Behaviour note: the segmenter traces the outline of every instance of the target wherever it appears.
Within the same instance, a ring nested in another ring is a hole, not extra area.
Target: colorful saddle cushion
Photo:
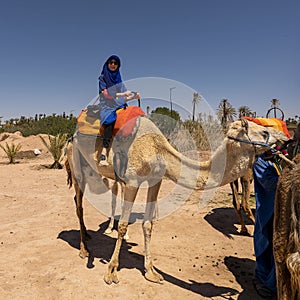
[[[113,135],[117,135],[121,137],[125,137],[130,135],[133,131],[135,127],[137,117],[141,116],[145,116],[144,112],[140,107],[134,106],[128,106],[124,109],[117,110],[117,119],[114,126]],[[77,119],[77,129],[79,133],[89,135],[94,135],[99,136],[103,135],[103,127],[104,126],[100,127],[100,123],[99,116],[95,115],[87,115],[87,109],[83,109]]]
[[[290,134],[288,130],[285,122],[279,119],[275,118],[258,118],[246,117],[242,117],[245,119],[254,122],[259,125],[261,125],[267,127],[272,127],[285,133],[288,138],[290,138]]]

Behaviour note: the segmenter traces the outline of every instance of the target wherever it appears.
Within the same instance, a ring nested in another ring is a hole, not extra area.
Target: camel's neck
[[[135,176],[137,173],[142,180],[152,178],[156,179],[165,176],[177,183],[183,186],[193,189],[215,188],[233,181],[244,175],[247,171],[254,157],[254,150],[251,145],[234,142],[225,138],[210,160],[206,161],[193,160],[188,158],[177,151],[171,146],[156,126],[148,119],[142,118],[140,121],[140,125],[133,144],[130,147],[130,164],[133,171],[128,170],[127,175],[134,174],[131,179],[136,181]]]
[[[194,188],[202,190],[205,188],[213,188],[228,184],[242,176],[246,173],[253,159],[254,155],[251,151],[246,153],[247,148],[234,148],[233,143],[225,139],[220,147],[216,151],[210,160],[202,162],[189,159],[179,153],[171,148],[169,154],[166,176],[182,185],[190,188]]]
[[[207,188],[212,188],[222,186],[228,184],[241,177],[247,172],[249,168],[252,164],[254,160],[255,156],[254,148],[246,144],[238,144],[225,138],[220,147],[217,149],[212,158],[211,171],[210,176],[207,183]]]

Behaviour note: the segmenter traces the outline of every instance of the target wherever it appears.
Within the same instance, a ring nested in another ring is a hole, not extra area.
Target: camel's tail
[[[70,188],[71,188],[73,183],[71,169],[70,164],[67,158],[65,161],[65,166],[67,173],[67,184],[69,187]]]

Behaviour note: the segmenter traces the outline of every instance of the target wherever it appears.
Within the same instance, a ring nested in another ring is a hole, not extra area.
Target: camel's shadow
[[[208,282],[198,282],[192,279],[185,281],[171,275],[157,268],[155,269],[163,276],[165,281],[192,292],[207,298],[216,297],[218,296],[227,298],[228,297],[239,294],[239,291],[225,286],[218,286]],[[101,262],[105,264],[109,261],[114,250],[116,239],[105,234],[104,232],[108,225],[109,220],[99,225],[99,231],[87,230],[91,237],[87,243],[90,253],[87,264],[87,268],[94,268],[94,259],[97,258]],[[124,242],[122,244],[122,248],[120,253],[119,270],[123,268],[139,270],[142,275],[145,276],[144,267],[144,256],[131,251],[137,244],[133,243]],[[254,269],[253,262],[244,263],[243,259],[241,264],[232,260],[240,260],[237,258],[225,258],[225,263],[241,285],[244,290],[242,294],[246,297],[238,299],[247,299],[248,291],[251,291],[252,284],[246,280],[239,276],[243,275],[243,272],[249,272],[249,269]],[[80,249],[80,237],[79,230],[66,230],[59,233],[58,238],[66,242],[73,248]],[[240,267],[235,269],[234,266],[240,264]],[[252,263],[251,267],[248,266]]]
[[[235,211],[234,208],[216,208],[212,210],[203,218],[211,225],[211,226],[223,234],[227,237],[231,239],[233,239],[232,235],[241,235],[240,230],[241,226],[239,222]],[[249,219],[243,211],[242,214],[245,224],[247,227],[253,225]],[[255,215],[255,209],[252,209],[253,214]]]
[[[99,225],[99,231],[88,230],[88,234],[90,235],[90,239],[87,240],[87,246],[89,251],[89,255],[87,265],[88,268],[93,268],[94,266],[93,262],[95,258],[99,258],[100,262],[105,263],[109,262],[115,247],[116,239],[109,236],[104,233],[104,232],[108,226],[109,220]],[[137,246],[133,243],[123,242],[121,247],[119,263],[119,270],[125,267],[130,269],[135,268],[141,271],[142,274],[144,274],[143,265],[143,256],[140,255],[133,252],[129,251],[133,246]],[[80,249],[80,234],[79,230],[71,230],[67,231],[63,231],[59,233],[58,238],[63,240],[73,247],[73,248]],[[115,221],[114,229],[118,228],[116,225],[117,221]]]
[[[230,272],[234,275],[236,280],[240,285],[243,291],[239,295],[237,299],[241,300],[256,299],[262,299],[257,293],[254,287],[253,282],[255,265],[255,261],[248,258],[241,258],[230,256],[226,256],[224,262]],[[252,295],[251,297],[248,295]]]

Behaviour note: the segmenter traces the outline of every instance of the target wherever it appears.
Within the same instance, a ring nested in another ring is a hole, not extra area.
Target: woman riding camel
[[[116,111],[121,108],[125,108],[127,106],[126,102],[130,100],[137,99],[140,97],[138,93],[133,93],[127,89],[122,81],[121,75],[119,70],[121,65],[120,57],[113,55],[108,58],[103,66],[102,72],[98,79],[99,79],[99,90],[100,108],[101,106],[100,115],[100,123],[104,126],[103,141],[102,145],[103,145],[99,164],[103,166],[107,166],[108,164],[107,160],[108,150],[110,146],[114,126],[117,116]]]

